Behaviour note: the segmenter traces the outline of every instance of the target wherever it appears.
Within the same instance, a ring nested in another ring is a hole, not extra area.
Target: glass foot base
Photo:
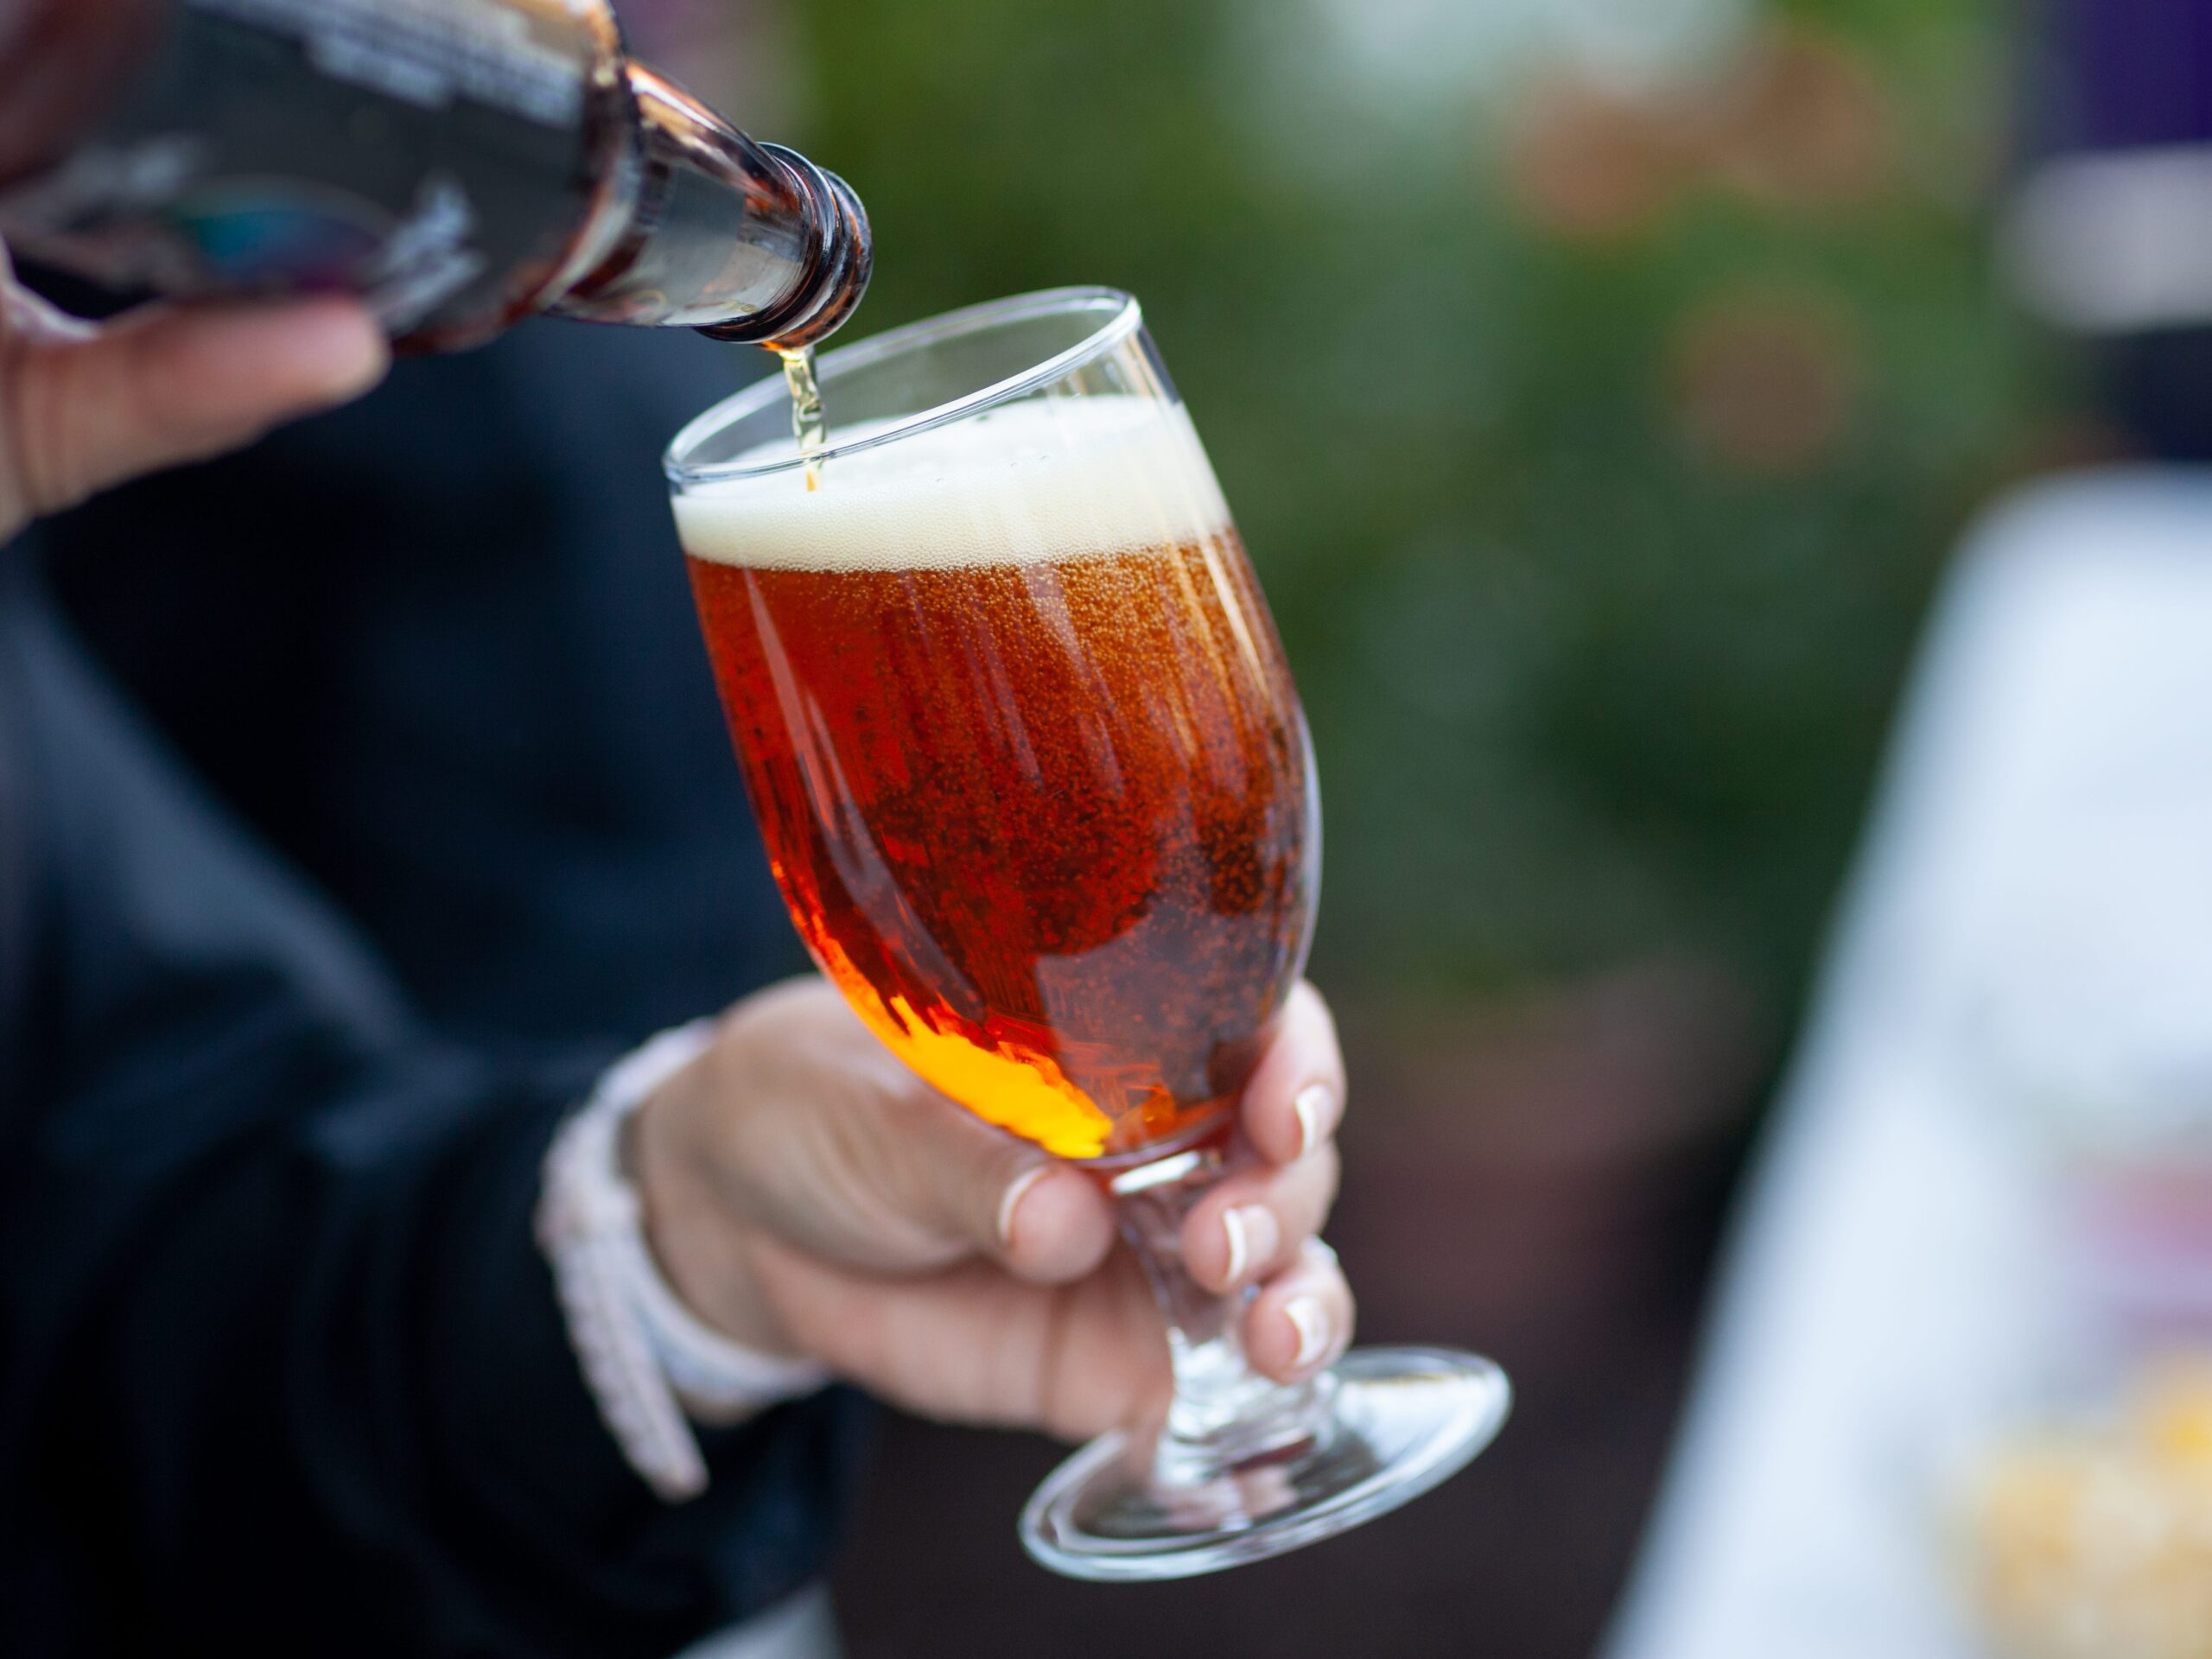
[[[1171,1484],[1160,1478],[1166,1457],[1134,1463],[1126,1435],[1109,1433],[1077,1452],[1047,1478],[1027,1503],[1020,1523],[1023,1544],[1038,1563],[1069,1577],[1100,1580],[1153,1580],[1198,1575],[1274,1556],[1327,1538],[1405,1503],[1459,1471],[1493,1439],[1510,1410],[1510,1389],[1503,1373],[1488,1359],[1452,1351],[1414,1346],[1355,1350],[1330,1371],[1331,1405],[1311,1434]]]

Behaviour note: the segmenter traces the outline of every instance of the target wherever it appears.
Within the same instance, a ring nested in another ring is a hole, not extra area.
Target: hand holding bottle
[[[245,446],[277,423],[358,397],[382,378],[390,356],[383,334],[358,302],[334,296],[264,303],[144,308],[97,327],[64,315],[20,286],[0,250],[0,539],[12,537],[35,517],[63,509],[128,478]]]

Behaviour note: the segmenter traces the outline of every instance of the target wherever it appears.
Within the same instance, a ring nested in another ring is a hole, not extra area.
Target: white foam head
[[[1180,404],[1116,394],[1110,397],[1033,398],[827,461],[818,489],[810,492],[800,467],[688,486],[674,502],[681,541],[693,556],[748,567],[816,569],[905,569],[1054,561],[1202,542],[1229,529],[1229,512],[1194,428]],[[741,461],[787,457],[794,452],[788,440],[749,452]],[[833,445],[868,435],[863,428],[833,432]]]

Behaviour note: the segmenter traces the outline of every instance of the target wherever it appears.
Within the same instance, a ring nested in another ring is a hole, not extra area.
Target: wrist
[[[722,1337],[765,1354],[804,1358],[766,1294],[754,1264],[755,1230],[741,1216],[725,1185],[714,1178],[715,1105],[726,1091],[717,1078],[718,1056],[711,1046],[646,1097],[625,1125],[623,1156],[641,1202],[641,1231],[654,1264],[684,1308]]]
[[[823,1367],[747,1344],[702,1321],[672,1286],[647,1240],[644,1201],[626,1147],[630,1120],[674,1077],[692,1068],[713,1039],[704,1021],[661,1034],[607,1072],[588,1103],[561,1128],[546,1155],[536,1230],[554,1277],[573,1347],[605,1422],[634,1469],[664,1498],[678,1501],[704,1490],[709,1474],[687,1421],[732,1422],[770,1404],[813,1392],[829,1379]],[[713,1239],[718,1229],[679,1230]]]

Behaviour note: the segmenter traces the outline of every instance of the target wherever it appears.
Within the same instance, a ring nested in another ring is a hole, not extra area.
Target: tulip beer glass
[[[1436,1349],[1358,1350],[1308,1382],[1278,1386],[1247,1368],[1236,1330],[1244,1298],[1206,1295],[1179,1263],[1179,1224],[1222,1168],[1239,1090],[1306,958],[1317,899],[1320,830],[1311,746],[1280,641],[1197,434],[1128,296],[1071,289],[975,308],[828,354],[818,369],[834,431],[810,467],[795,448],[783,383],[765,381],[695,421],[669,454],[676,514],[721,698],[777,878],[811,954],[875,1033],[924,1078],[986,1121],[1090,1167],[1111,1192],[1167,1319],[1177,1393],[1165,1425],[1139,1445],[1115,1433],[1076,1454],[1039,1490],[1022,1518],[1025,1544],[1048,1567],[1097,1580],[1179,1577],[1261,1558],[1332,1535],[1427,1490],[1471,1459],[1503,1420],[1508,1389],[1488,1361]]]

